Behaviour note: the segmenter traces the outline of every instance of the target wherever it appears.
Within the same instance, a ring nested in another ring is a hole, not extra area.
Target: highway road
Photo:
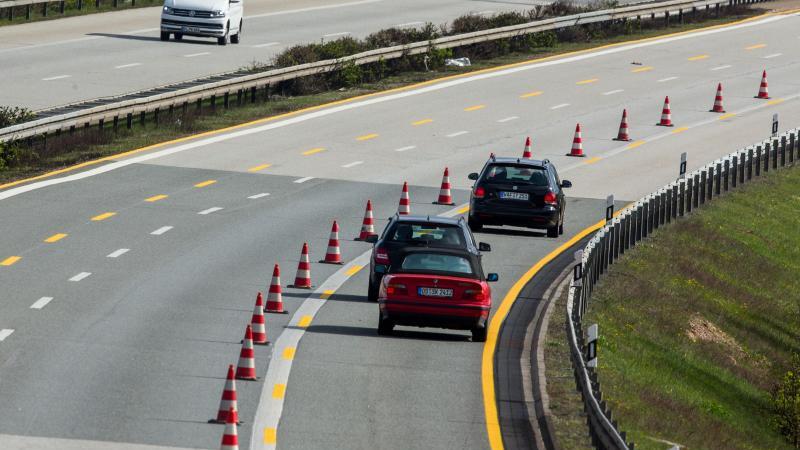
[[[160,7],[121,11],[19,25],[0,27],[0,77],[5,81],[0,96],[0,105],[24,106],[37,110],[80,101],[126,93],[236,70],[255,62],[268,63],[282,50],[295,44],[332,40],[344,36],[362,37],[384,28],[419,26],[428,21],[437,24],[446,23],[465,13],[492,14],[498,12],[529,9],[536,3],[530,0],[506,2],[490,0],[409,0],[401,2],[385,0],[251,0],[246,2],[242,44],[220,47],[214,39],[188,38],[181,42],[159,40]]]
[[[689,170],[767,136],[773,114],[779,113],[782,131],[800,123],[798,42],[800,17],[796,13],[772,16],[732,26],[609,47],[457,77],[266,120],[204,137],[129,155],[66,175],[0,190],[0,279],[4,308],[0,320],[0,447],[103,448],[108,442],[186,448],[215,448],[223,427],[205,423],[216,414],[227,365],[235,362],[257,290],[266,290],[273,263],[281,263],[284,284],[291,282],[303,241],[310,242],[312,262],[322,258],[332,219],[340,220],[344,267],[312,263],[315,293],[286,289],[284,300],[290,315],[268,315],[266,328],[274,345],[255,349],[259,382],[239,381],[240,440],[245,448],[326,448],[487,448],[489,444],[482,393],[481,344],[472,343],[465,332],[403,328],[393,337],[377,337],[377,306],[366,302],[365,244],[354,242],[368,197],[374,202],[379,228],[396,208],[403,180],[411,185],[412,213],[456,215],[463,212],[470,184],[465,175],[480,168],[490,152],[521,155],[525,135],[533,136],[535,157],[549,158],[572,183],[564,237],[551,240],[536,232],[507,228],[477,233],[477,239],[493,245],[484,267],[501,275],[493,287],[496,306],[525,270],[568,238],[602,217],[606,195],[613,194],[622,202],[636,199],[676,177],[680,152],[689,153]],[[444,166],[449,166],[457,207],[433,206]],[[566,158],[576,121],[582,124],[586,159]],[[622,108],[628,108],[633,143],[614,142]],[[656,127],[665,94],[671,96],[673,128]],[[709,113],[718,81],[723,83],[726,114]],[[762,69],[768,70],[771,100],[755,99]]]

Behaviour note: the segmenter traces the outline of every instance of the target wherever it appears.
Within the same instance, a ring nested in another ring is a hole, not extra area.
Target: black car
[[[546,159],[540,161],[530,159],[492,156],[486,163],[480,173],[471,173],[468,178],[475,181],[470,198],[469,226],[474,231],[480,231],[484,225],[509,225],[547,230],[547,237],[557,237],[563,233],[564,216],[566,203],[563,189],[571,187],[571,182],[559,179],[555,166]]]
[[[373,236],[366,241],[374,243],[370,263],[370,269],[368,295],[369,301],[377,301],[381,279],[391,265],[400,263],[399,256],[401,251],[410,247],[448,248],[464,249],[480,258],[480,251],[490,251],[490,246],[485,243],[476,244],[470,228],[463,217],[451,218],[437,216],[395,215],[389,221],[381,236]]]

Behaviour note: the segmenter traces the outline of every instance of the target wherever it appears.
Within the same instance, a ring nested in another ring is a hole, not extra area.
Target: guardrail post
[[[661,193],[660,206],[659,212],[660,214],[659,225],[663,226],[667,221],[668,208],[669,204],[668,200],[668,190],[664,189]]]
[[[762,160],[762,148],[759,144],[756,149],[755,160],[755,177],[759,177],[761,173],[761,168],[763,163]]]
[[[745,168],[746,154],[743,150],[740,154],[739,159],[739,179],[738,184],[744,184],[745,180]]]
[[[678,216],[678,208],[682,207],[683,199],[683,191],[679,190],[679,186],[683,183],[679,182],[673,186],[672,191],[672,219],[676,219]]]
[[[59,10],[62,15],[65,13],[65,0],[64,2],[63,0],[59,2]]]
[[[45,1],[42,5],[42,15],[43,17],[47,17],[48,9],[48,3],[46,2]]]
[[[98,130],[102,132],[104,127],[104,119],[100,118],[98,122]]]
[[[202,109],[202,98],[200,98],[196,100],[196,111],[198,114],[201,113]]]
[[[721,163],[717,163],[716,165],[715,180],[714,179],[715,186],[715,190],[714,194],[718,197],[721,193],[722,165]]]
[[[789,137],[789,163],[793,165],[794,161],[795,148],[796,140],[795,142],[796,137],[795,133],[791,133]]]
[[[185,119],[186,114],[187,116],[189,104],[188,101],[184,101],[182,105],[182,115]]]
[[[613,240],[613,251],[611,260],[612,262],[616,261],[619,257],[620,251],[621,236],[622,232],[621,224],[618,220],[618,222],[612,225],[613,232],[612,236]]]
[[[114,132],[117,132],[118,128],[119,120],[119,116],[117,115],[115,115],[113,119],[113,128]]]
[[[684,23],[683,14],[683,9],[680,9],[679,7],[678,17],[679,23],[682,25]]]
[[[143,126],[145,125],[146,116],[146,112],[144,110],[140,112],[140,125]]]
[[[763,159],[763,170],[766,174],[769,170],[771,153],[771,145],[768,141],[764,146]]]
[[[238,89],[237,94],[237,106],[241,106],[242,104],[243,91],[242,89]]]
[[[112,8],[117,8],[118,6],[118,0],[113,0],[112,6],[114,7]]]
[[[785,167],[786,163],[786,155],[787,141],[786,136],[781,136],[780,143],[780,165],[781,167]]]
[[[667,188],[665,192],[664,219],[662,224],[671,222],[674,210],[673,208],[673,204],[675,200],[675,196],[671,188]]]
[[[773,140],[772,147],[772,167],[773,169],[777,169],[778,165],[779,149],[779,141],[777,138]]]
[[[747,181],[753,180],[752,179],[753,175],[754,159],[755,156],[754,151],[751,147],[749,150],[748,148],[747,169]]]
[[[216,111],[216,94],[214,94],[211,96],[210,103],[212,111],[212,112]]]
[[[132,113],[128,113],[126,119],[126,127],[129,131],[132,127],[133,117],[133,114]]]
[[[255,86],[254,86],[250,88],[251,99],[251,103],[256,103],[256,96],[257,90]]]
[[[685,199],[685,208],[686,214],[692,212],[693,202],[695,198],[694,187],[694,181],[693,177],[689,177],[686,182],[685,186],[686,190]]]
[[[732,158],[732,162],[731,173],[732,171],[731,184],[732,188],[736,188],[737,186],[738,179],[739,173],[739,165],[738,163],[739,159],[738,155],[734,155]]]
[[[707,184],[707,172],[708,171],[704,170],[701,173],[701,178],[700,189],[699,202],[701,205],[704,204],[707,196],[706,192]]]
[[[83,0],[77,0],[77,8],[78,10],[82,10],[83,4]]]
[[[694,183],[692,195],[692,204],[695,209],[699,206],[699,197],[700,179],[700,175],[695,173],[693,181]]]
[[[670,25],[670,15],[669,11],[665,11],[664,16],[665,27],[668,28]]]
[[[683,218],[687,202],[687,192],[688,194],[686,182],[679,182],[679,194],[678,215]]]
[[[224,102],[223,100],[224,109],[228,109],[229,107],[229,92],[225,92],[224,95]]]
[[[156,126],[159,124],[159,108],[155,108],[153,112],[153,119]]]
[[[729,189],[729,178],[730,166],[730,162],[727,158],[724,161],[724,174],[723,187],[726,193]]]
[[[100,0],[95,0],[95,7],[98,8],[100,7]]]
[[[135,7],[136,3],[136,0],[131,0],[131,6],[134,7]]]
[[[26,6],[26,20],[30,20],[31,18],[31,10],[32,12],[31,5],[29,4],[27,5]]]

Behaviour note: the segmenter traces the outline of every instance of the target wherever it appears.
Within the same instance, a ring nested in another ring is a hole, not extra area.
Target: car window
[[[501,183],[519,183],[528,184],[536,186],[549,186],[547,174],[544,168],[521,165],[505,164],[492,164],[486,172],[485,179],[488,182]]]
[[[412,272],[426,272],[430,271],[445,272],[468,275],[473,275],[473,270],[468,259],[460,256],[431,253],[413,253],[407,255],[402,261],[400,270]]]
[[[457,247],[465,247],[463,234],[457,226],[427,223],[401,223],[397,224],[391,240],[397,242],[439,244],[438,245]]]

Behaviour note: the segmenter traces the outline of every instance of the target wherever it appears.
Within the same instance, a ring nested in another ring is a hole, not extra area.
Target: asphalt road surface
[[[214,136],[166,146],[49,180],[0,190],[0,283],[3,288],[0,336],[0,447],[102,448],[107,442],[189,448],[217,448],[223,427],[205,423],[216,414],[227,365],[235,362],[256,291],[266,289],[274,262],[281,263],[284,284],[292,282],[302,242],[310,243],[315,293],[286,289],[284,300],[290,315],[268,315],[266,328],[274,345],[255,349],[259,382],[238,382],[242,447],[279,448],[488,448],[481,384],[481,344],[472,343],[465,332],[401,327],[395,337],[377,337],[377,306],[366,302],[365,253],[370,246],[350,240],[357,234],[367,198],[372,199],[379,229],[396,208],[403,180],[410,182],[413,213],[454,215],[463,212],[470,184],[467,174],[480,168],[490,153],[520,155],[525,135],[534,136],[534,156],[553,160],[563,178],[572,180],[565,235],[557,240],[516,228],[488,229],[475,237],[492,245],[484,266],[501,277],[493,287],[495,305],[530,266],[569,237],[602,217],[606,195],[632,201],[677,177],[680,152],[689,153],[689,170],[768,136],[775,112],[783,130],[800,124],[797,13],[693,33],[613,47],[494,70],[262,122]],[[344,267],[315,264],[323,256],[332,219],[340,221]],[[433,206],[444,166],[449,166],[457,207]],[[576,121],[582,124],[586,159],[567,158]],[[622,109],[628,108],[633,143],[614,142]],[[673,128],[656,127],[665,94],[671,99]],[[726,115],[709,113],[718,81],[723,83]],[[763,68],[768,71],[771,100],[754,100]]]

